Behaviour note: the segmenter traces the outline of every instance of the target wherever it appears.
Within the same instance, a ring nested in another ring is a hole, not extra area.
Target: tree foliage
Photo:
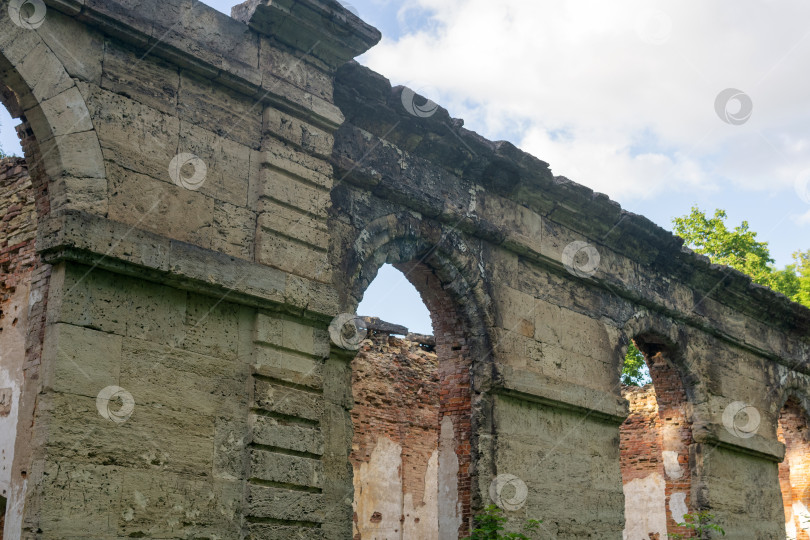
[[[638,386],[643,386],[651,381],[648,368],[646,364],[643,353],[636,347],[635,343],[631,341],[628,348],[624,361],[621,378],[621,383],[625,385]]]
[[[685,514],[683,517],[685,521],[677,525],[686,528],[694,532],[696,538],[711,538],[712,532],[718,532],[725,537],[725,531],[718,524],[714,523],[715,516],[707,511],[700,511],[693,513]],[[670,533],[670,537],[674,539],[683,539],[685,535],[676,533]]]
[[[729,229],[725,222],[727,216],[725,210],[717,209],[711,219],[695,205],[688,215],[673,219],[674,232],[683,238],[695,252],[708,256],[713,263],[728,265],[750,276],[756,282],[783,294],[794,301],[810,307],[810,250],[805,252],[799,251],[793,254],[794,262],[783,269],[777,269],[770,255],[768,243],[758,241],[756,232],[750,230],[747,221],[743,221],[739,226]]]
[[[504,524],[508,521],[499,507],[495,505],[490,505],[485,507],[483,512],[474,516],[475,528],[470,536],[462,540],[531,540],[531,537],[523,533],[503,532],[505,529]],[[525,532],[534,535],[543,520],[537,520],[529,519],[524,523],[523,528]]]

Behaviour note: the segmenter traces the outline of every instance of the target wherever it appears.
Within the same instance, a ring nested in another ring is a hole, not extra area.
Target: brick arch
[[[381,266],[387,262],[400,270],[419,293],[430,314],[435,336],[439,378],[439,425],[446,417],[452,420],[454,440],[453,444],[459,467],[457,477],[461,524],[458,530],[459,536],[467,536],[473,508],[478,503],[476,455],[477,433],[482,423],[480,419],[485,403],[475,385],[475,371],[483,367],[491,349],[486,329],[488,301],[479,276],[471,273],[479,267],[466,240],[459,232],[420,220],[408,213],[386,215],[369,223],[357,236],[351,251],[347,254],[349,261],[344,267],[350,279],[350,310],[354,309]]]
[[[704,403],[707,399],[707,394],[699,374],[695,371],[695,366],[687,357],[684,352],[688,350],[687,334],[680,326],[662,315],[642,311],[635,314],[624,326],[621,332],[620,342],[617,348],[619,362],[617,373],[621,373],[621,360],[625,355],[631,339],[640,338],[669,352],[668,359],[676,373],[690,403]]]
[[[365,291],[383,264],[388,263],[395,265],[419,261],[431,268],[463,317],[466,330],[481,341],[482,349],[475,352],[485,355],[490,351],[486,329],[491,326],[490,301],[480,274],[480,261],[472,254],[473,247],[460,232],[416,217],[406,211],[400,214],[390,214],[373,220],[357,233],[351,249],[344,252],[342,261],[343,275],[348,285],[338,290],[346,292],[342,302],[347,311],[354,311]]]
[[[666,533],[687,533],[688,531],[677,526],[682,514],[695,508],[692,480],[696,470],[695,447],[692,431],[694,408],[695,385],[689,384],[689,366],[682,352],[686,350],[685,339],[677,327],[660,318],[635,318],[625,329],[627,339],[632,339],[643,354],[653,382],[642,388],[626,387],[621,391],[630,404],[630,415],[620,429],[620,456],[626,503],[627,526],[633,534]],[[658,503],[649,508],[641,509],[639,497],[644,491]],[[646,526],[655,530],[637,530]],[[622,347],[622,359],[627,349]]]

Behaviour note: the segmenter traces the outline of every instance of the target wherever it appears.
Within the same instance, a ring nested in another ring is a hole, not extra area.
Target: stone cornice
[[[83,212],[69,211],[51,217],[40,223],[36,248],[48,264],[69,261],[104,270],[137,277],[233,302],[275,311],[284,311],[298,317],[305,317],[326,325],[337,312],[337,298],[332,286],[310,280],[261,264],[237,258]]]
[[[331,75],[341,60],[363,52],[379,40],[379,31],[335,7],[329,9],[315,0],[287,0],[288,11],[263,9],[257,10],[266,25],[271,23],[291,28],[306,25],[308,41],[298,40],[298,48],[291,46],[292,36],[279,41],[286,34],[280,33],[273,38],[263,38],[259,31],[198,1],[170,0],[148,0],[144,3],[125,0],[46,0],[48,6],[89,24],[110,36],[135,46],[141,50],[229,87],[266,105],[275,107],[324,129],[332,131],[342,123],[343,117],[334,104],[293,85],[275,74],[263,70],[259,61],[261,47],[270,45],[286,48],[296,57]],[[312,10],[312,5],[320,6],[320,10]],[[330,64],[319,57],[329,58]]]
[[[384,77],[353,62],[339,70],[335,98],[347,120],[338,132],[332,161],[347,180],[382,196],[391,196],[429,217],[433,217],[548,266],[563,270],[562,262],[523,240],[507,236],[507,231],[477,216],[448,212],[432,188],[441,184],[443,191],[453,192],[460,209],[470,202],[469,192],[479,185],[486,190],[484,197],[495,195],[510,201],[515,208],[526,207],[550,224],[564,227],[590,240],[597,248],[636,262],[639,273],[671,279],[692,291],[694,308],[688,313],[641,294],[631,282],[635,276],[598,275],[588,281],[762,355],[792,365],[809,362],[810,310],[759,284],[734,269],[711,264],[707,258],[683,247],[683,240],[641,216],[625,211],[608,197],[561,177],[552,176],[547,164],[505,142],[491,142],[465,129],[441,107],[431,117],[421,118],[409,114],[401,104],[402,88],[392,88]],[[766,326],[805,340],[804,350],[771,351],[727,329],[714,327],[710,320],[713,310],[753,319]],[[364,138],[367,154],[355,155]]]

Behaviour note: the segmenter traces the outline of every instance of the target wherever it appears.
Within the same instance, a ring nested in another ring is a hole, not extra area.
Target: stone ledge
[[[779,441],[766,438],[760,435],[754,435],[749,438],[743,438],[732,435],[722,424],[695,424],[692,428],[693,437],[696,442],[719,447],[775,462],[783,462],[785,455],[785,445]]]
[[[324,62],[332,69],[336,69],[348,61],[363,53],[380,41],[381,35],[379,31],[336,2],[325,0],[249,0],[234,7],[232,13],[234,18],[248,24],[253,29],[297,50],[311,54]]]
[[[217,297],[225,297],[229,301],[256,307],[288,312],[297,316],[304,316],[326,325],[338,310],[337,296],[330,286],[288,274],[283,271],[176,240],[83,212],[70,211],[52,216],[40,225],[36,246],[46,262],[53,264],[63,261],[70,261],[121,274],[139,277],[178,288]]]
[[[743,333],[734,334],[734,329],[723,324],[725,313],[711,313],[710,301],[734,313],[743,303],[756,304],[769,311],[769,318],[750,311],[742,314],[768,327],[799,334],[801,325],[810,326],[810,310],[768,289],[753,285],[747,276],[741,277],[749,286],[750,295],[728,294],[738,290],[736,285],[721,278],[726,274],[689,252],[677,247],[678,263],[691,272],[691,278],[680,282],[699,296],[704,294],[707,298],[690,311],[688,306],[666,306],[662,299],[643,295],[634,281],[637,276],[599,271],[591,278],[579,278],[568,272],[558,254],[542,247],[540,240],[504,234],[505,224],[492,222],[499,214],[465,212],[470,182],[438,167],[432,167],[424,158],[396,148],[376,135],[347,123],[338,130],[332,162],[342,180],[359,189],[372,191],[376,196],[393,200],[425,216],[475,237],[502,247],[543,268],[589,286],[602,288],[614,294],[748,351],[804,373],[810,373],[810,347],[779,351],[771,349],[767,343],[756,342]],[[608,238],[604,243],[594,242],[601,254],[604,263],[630,257]],[[465,202],[457,208],[444,206],[444,201],[431,193],[432,185],[440,185],[456,199]],[[644,265],[639,268],[651,282],[663,275],[667,276],[668,267]],[[633,221],[623,238],[633,238],[640,223]],[[542,216],[544,226],[560,226],[548,216]],[[668,235],[673,243],[676,238],[649,222],[650,226]],[[361,163],[354,160],[352,154],[362,155]],[[524,208],[514,200],[514,209]],[[672,276],[680,280],[680,273],[676,271]],[[479,201],[479,206],[486,207],[487,201]],[[646,223],[646,218],[635,216]],[[665,246],[658,246],[663,253]],[[692,256],[692,263],[685,259]]]
[[[49,7],[96,27],[105,33],[170,62],[260,101],[328,131],[333,131],[342,123],[343,115],[335,105],[292,85],[270,73],[264,73],[258,64],[259,50],[259,34],[245,24],[229,17],[200,2],[193,4],[176,0],[149,0],[138,2],[131,0],[45,0]],[[154,21],[161,21],[161,25],[153,26]],[[320,62],[322,70],[329,67]],[[189,16],[192,10],[198,10],[193,16]],[[239,57],[234,55],[234,51],[239,51]]]
[[[492,392],[577,413],[616,425],[623,424],[629,413],[628,403],[624,399],[602,391],[585,387],[524,370],[520,370],[501,364],[496,364],[497,375]]]
[[[441,181],[442,189],[454,191],[460,202],[470,200],[465,194],[474,184],[486,187],[487,195],[496,194],[533,211],[547,220],[579,234],[592,243],[652,269],[658,274],[673,277],[702,296],[709,296],[734,311],[796,335],[810,326],[810,309],[790,301],[782,295],[753,283],[751,278],[731,268],[712,265],[707,259],[683,247],[683,240],[644,217],[625,210],[606,196],[561,176],[553,176],[548,164],[506,142],[492,142],[463,127],[463,120],[451,118],[447,110],[440,107],[430,117],[422,118],[409,113],[402,104],[402,87],[393,88],[386,78],[354,62],[349,62],[338,71],[335,89],[335,101],[347,119],[336,135],[333,164],[351,183],[378,193],[396,189],[398,199],[407,203],[417,199],[423,215],[444,217],[442,201],[432,198],[431,183]],[[484,222],[459,215],[458,228],[485,238],[493,235]],[[418,182],[408,181],[407,174],[419,170]],[[513,251],[532,248],[511,241]]]

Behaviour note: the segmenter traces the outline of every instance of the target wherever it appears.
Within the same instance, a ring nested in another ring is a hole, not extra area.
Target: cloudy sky
[[[607,194],[627,209],[642,214],[669,230],[673,217],[686,214],[694,203],[708,211],[725,208],[733,225],[745,219],[768,243],[779,267],[790,262],[793,250],[810,248],[810,24],[810,3],[805,0],[622,1],[462,0],[352,0],[343,4],[383,32],[383,41],[358,60],[389,78],[393,84],[404,84],[440,103],[470,128],[491,139],[505,139],[550,163],[553,172]],[[214,7],[228,13],[233,0],[207,0]],[[3,118],[3,147],[9,150],[7,122]]]

